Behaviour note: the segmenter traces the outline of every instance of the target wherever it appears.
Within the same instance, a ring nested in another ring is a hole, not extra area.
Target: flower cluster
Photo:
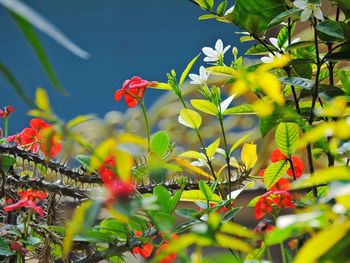
[[[9,211],[13,211],[25,207],[23,208],[28,208],[39,214],[40,216],[44,216],[44,212],[42,208],[43,207],[38,206],[37,203],[38,200],[42,200],[46,198],[47,198],[48,194],[46,192],[42,191],[37,191],[32,189],[28,189],[23,191],[18,191],[18,195],[20,196],[20,200],[16,203],[4,207],[4,211],[9,212]]]
[[[149,258],[152,254],[154,251],[155,255],[157,255],[163,250],[167,248],[169,244],[169,240],[164,240],[164,241],[155,251],[155,245],[149,243],[145,243],[142,247],[137,247],[133,248],[132,252],[135,254],[139,254],[143,257],[145,258]],[[159,261],[161,263],[171,263],[175,261],[176,259],[176,253],[172,253],[167,256]],[[140,237],[141,235],[142,237],[142,233],[138,231],[135,231],[135,235]],[[177,235],[175,234],[170,235],[171,239],[176,239]],[[155,236],[150,239],[153,240],[156,238]]]
[[[12,113],[16,110],[15,109],[13,106],[9,105],[8,105],[4,107],[4,110],[1,110],[0,108],[0,117],[2,118],[6,118]]]
[[[293,156],[291,157],[291,161],[293,168],[287,169],[287,174],[293,178],[298,178],[302,176],[305,166],[303,161],[298,157],[297,156]],[[280,151],[279,149],[275,149],[272,153],[270,157],[271,162],[275,163],[275,162],[284,160],[288,160],[288,156],[287,156]],[[293,170],[294,168],[294,176],[293,174]]]
[[[277,209],[288,208],[295,208],[295,207],[293,203],[294,196],[290,193],[289,192],[284,190],[280,190],[274,191],[270,190],[262,196],[261,196],[256,204],[255,209],[255,219],[259,219],[268,214],[272,212],[274,207],[279,208]]]
[[[100,175],[105,187],[107,188],[110,194],[110,199],[108,200],[112,202],[118,197],[128,197],[134,193],[135,191],[135,186],[133,183],[129,182],[125,182],[119,179],[115,172],[115,167],[116,165],[114,156],[108,156],[104,161],[100,167],[98,171],[99,175]]]
[[[55,157],[60,152],[61,148],[61,137],[57,134],[52,125],[49,124],[43,120],[39,118],[33,118],[29,123],[30,127],[26,128],[21,132],[15,135],[7,137],[7,141],[14,142],[21,146],[26,150],[29,150],[34,153],[38,153],[39,149],[46,157]]]
[[[135,107],[143,97],[146,88],[149,86],[155,85],[156,82],[150,82],[141,78],[137,76],[135,76],[130,79],[126,80],[123,84],[122,88],[116,91],[114,97],[116,101],[118,101],[123,97],[128,107],[131,108]]]

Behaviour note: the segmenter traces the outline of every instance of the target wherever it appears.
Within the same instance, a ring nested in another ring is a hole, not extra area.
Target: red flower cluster
[[[284,190],[288,191],[292,188],[291,187],[289,180],[285,178],[281,178],[269,189],[272,191]],[[260,175],[263,181],[264,179],[265,169],[261,169],[259,173],[259,177]]]
[[[115,160],[113,156],[108,156],[105,160],[100,167],[98,171],[99,175],[100,175],[105,187],[107,188],[110,193],[110,201],[114,201],[117,197],[128,197],[134,193],[135,191],[135,186],[133,183],[129,182],[125,182],[119,179],[117,175],[115,173]]]
[[[18,134],[7,137],[8,141],[13,141],[27,150],[31,150],[31,152],[36,153],[40,150],[44,155],[51,158],[56,156],[60,152],[61,148],[61,142],[60,144],[61,138],[56,133],[52,126],[43,120],[35,118],[30,121],[30,127],[25,129]]]
[[[295,207],[292,201],[295,198],[292,194],[287,191],[283,190],[279,190],[277,191],[269,191],[259,198],[258,202],[256,203],[255,210],[255,218],[258,219],[262,218],[265,215],[272,212],[273,211],[273,207],[277,207],[278,209],[285,208],[295,208]]]
[[[135,254],[140,254],[141,256],[145,258],[149,258],[151,256],[154,249],[154,245],[152,244],[146,243],[141,247],[137,247],[133,248],[132,252]],[[166,257],[160,260],[159,262],[162,263],[171,263],[175,261],[176,259],[176,253],[171,253]],[[165,240],[159,247],[155,252],[155,255],[157,255],[162,251],[160,250],[164,250],[168,247],[169,241],[169,240]],[[142,233],[138,231],[135,231],[135,235],[138,236],[142,236]],[[171,237],[171,239],[176,239],[177,237],[177,235],[176,234],[172,234]],[[154,237],[153,237],[152,240],[156,238]]]
[[[123,97],[128,107],[131,108],[135,107],[142,98],[147,87],[155,84],[155,82],[150,82],[141,78],[137,76],[133,76],[129,81],[129,79],[125,81],[122,87],[122,89],[117,90],[115,93],[114,97],[116,101],[118,101]]]
[[[16,110],[15,109],[13,106],[9,105],[8,105],[4,107],[4,110],[1,110],[0,108],[0,117],[2,118],[6,118],[12,113]]]
[[[298,178],[302,175],[305,167],[304,163],[300,158],[296,156],[292,156],[291,158],[291,162],[292,162],[295,174],[295,177]],[[283,160],[287,160],[289,158],[278,149],[275,149],[272,153],[270,157],[271,162],[275,162]],[[291,168],[287,170],[287,174],[292,177],[294,177],[292,169]]]
[[[20,196],[20,200],[16,203],[4,207],[4,211],[8,212],[11,211],[19,209],[23,207],[31,209],[37,213],[41,216],[45,215],[44,214],[42,207],[38,206],[36,202],[37,200],[41,200],[45,199],[48,195],[46,192],[33,190],[34,189],[27,189],[29,190],[22,191],[18,191],[18,195]]]

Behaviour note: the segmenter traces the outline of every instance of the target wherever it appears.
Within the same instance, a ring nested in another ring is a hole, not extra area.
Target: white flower
[[[346,153],[350,151],[350,142],[348,142],[344,143],[340,148],[339,146],[338,153],[338,154],[342,154]]]
[[[321,3],[318,4],[314,3],[310,3],[306,0],[297,0],[293,3],[296,8],[303,9],[303,10],[301,14],[301,21],[307,21],[313,13],[314,16],[320,20],[324,20],[324,18],[321,9],[320,10]]]
[[[282,55],[281,53],[277,52],[276,51],[274,56],[272,53],[267,54],[269,55],[267,56],[265,56],[260,59],[263,63],[269,63],[273,61],[274,57],[280,58]],[[284,54],[287,47],[288,43],[286,43],[281,47],[279,47],[278,43],[278,39],[276,38],[269,38],[270,43],[277,49],[280,49]],[[290,44],[292,44],[296,43],[300,41],[300,38],[295,38],[297,39],[292,40]]]
[[[202,48],[203,53],[207,56],[204,59],[205,62],[215,62],[222,59],[225,53],[229,50],[231,46],[230,45],[225,47],[224,49],[223,44],[223,43],[221,39],[218,39],[215,45],[215,49],[214,49],[210,47],[206,47]]]
[[[233,12],[235,6],[230,7],[232,8],[227,9],[225,13],[224,12],[224,16],[225,16]]]
[[[234,94],[230,96],[223,101],[221,103],[219,107],[220,107],[219,110],[220,111],[223,113],[229,106],[233,100],[235,98],[236,94]]]
[[[193,74],[189,74],[189,78],[192,79],[191,84],[206,85],[206,83],[208,79],[210,72],[207,72],[204,66],[201,66],[199,70],[199,75]]]

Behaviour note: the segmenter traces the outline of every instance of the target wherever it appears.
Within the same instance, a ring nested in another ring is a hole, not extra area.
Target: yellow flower
[[[244,164],[247,171],[248,171],[253,168],[256,163],[258,159],[257,152],[257,145],[255,144],[245,143],[243,146],[241,154],[241,159]]]

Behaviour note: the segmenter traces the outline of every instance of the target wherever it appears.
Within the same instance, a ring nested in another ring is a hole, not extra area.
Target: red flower
[[[296,156],[294,156],[291,158],[295,174],[295,177],[298,178],[301,176],[302,176],[305,166],[303,161],[298,157]],[[293,172],[291,168],[287,170],[287,174],[292,177],[293,177]]]
[[[48,196],[49,195],[45,192],[41,191],[36,191],[32,189],[29,189],[25,191],[19,191],[18,194],[21,198],[18,202],[4,207],[4,211],[9,212],[9,211],[13,211],[24,207],[27,208],[31,209],[37,213],[41,216],[44,216],[44,212],[42,208],[36,204],[36,200],[42,200]]]
[[[295,175],[296,178],[298,178],[303,174],[304,168],[305,168],[304,163],[300,158],[296,156],[292,156],[291,159],[292,164],[293,164]],[[271,154],[270,159],[272,163],[283,160],[287,160],[289,158],[278,149],[275,149]],[[291,168],[287,170],[287,174],[292,177],[294,177],[292,169]]]
[[[138,100],[142,98],[145,90],[148,86],[152,85],[156,82],[150,82],[141,78],[137,76],[133,76],[129,81],[129,79],[125,81],[122,87],[122,89],[116,91],[114,97],[116,101],[119,101],[123,96],[126,103],[129,108],[135,107],[138,103]]]
[[[117,175],[115,173],[115,160],[113,156],[110,156],[106,158],[106,159],[102,164],[99,169],[98,172],[100,175],[105,187],[109,190],[111,197],[110,196],[110,201],[116,200],[115,199],[115,198],[120,197],[128,197],[134,193],[135,191],[135,185],[131,182],[125,182],[119,179]]]
[[[279,149],[275,149],[271,154],[270,158],[271,162],[273,162],[274,163],[278,161],[285,160],[287,159],[287,156],[280,151]]]
[[[278,209],[285,208],[295,208],[295,207],[292,201],[294,197],[289,192],[284,190],[272,191],[270,190],[262,196],[261,196],[256,204],[255,209],[255,219],[259,219],[265,215],[271,213],[273,209],[273,207],[277,207]]]
[[[0,109],[0,117],[5,118],[6,118],[12,113],[16,110],[15,109],[13,106],[9,105],[8,105],[4,107],[4,111]]]
[[[225,206],[222,206],[220,209],[216,210],[216,212],[227,213],[229,209]],[[216,205],[217,204],[213,203],[208,204],[210,205],[210,208],[212,208],[216,206]]]
[[[52,126],[43,120],[35,118],[30,121],[30,127],[24,129],[21,133],[7,137],[8,141],[12,141],[23,147],[24,149],[29,150],[34,153],[37,153],[40,149],[43,154],[48,157],[54,157],[60,152],[61,148],[61,142],[60,144],[61,139],[56,133]]]
[[[163,258],[158,262],[163,263],[171,263],[175,261],[177,256],[177,254],[175,253],[170,253],[170,254]],[[168,246],[168,242],[164,242],[158,249],[156,253],[157,256],[161,251],[161,250],[165,250]]]
[[[20,250],[22,246],[17,242],[15,242],[11,244],[10,247],[11,250],[16,251]]]
[[[258,175],[263,178],[262,179],[262,181],[265,173],[265,170],[267,169],[263,169],[259,171]]]
[[[153,251],[154,247],[154,245],[147,243],[145,245],[144,243],[142,247],[137,247],[133,248],[132,252],[135,254],[141,254],[141,256],[145,258],[149,258],[151,255]],[[135,235],[138,236],[142,236],[142,232],[136,231],[135,230]]]
[[[282,190],[288,191],[292,188],[291,187],[289,180],[284,178],[280,178],[270,189],[271,191],[275,191]]]

